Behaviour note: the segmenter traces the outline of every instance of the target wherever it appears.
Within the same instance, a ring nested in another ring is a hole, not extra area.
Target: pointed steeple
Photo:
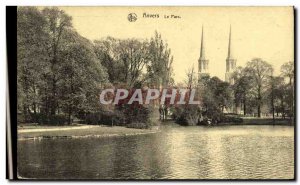
[[[202,26],[202,32],[201,41],[200,56],[200,60],[205,60],[205,54],[204,41],[204,37],[203,24]]]
[[[230,59],[232,58],[232,54],[231,41],[231,24],[230,26],[229,38],[228,49],[228,54],[227,58]]]
[[[235,83],[234,82],[234,79],[232,77],[234,70],[235,72],[236,66],[236,59],[233,58],[232,46],[231,41],[231,24],[230,26],[229,37],[228,50],[228,54],[226,60],[226,66],[225,81],[231,84]]]
[[[199,80],[202,79],[203,76],[208,76],[209,74],[209,59],[208,61],[205,57],[205,53],[204,38],[204,33],[203,24],[202,26],[202,30],[201,41],[200,54],[200,58],[198,60],[198,70],[199,76],[198,78]]]

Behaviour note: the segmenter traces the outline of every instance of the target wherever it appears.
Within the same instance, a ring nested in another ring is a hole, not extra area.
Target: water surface
[[[18,141],[18,171],[20,176],[25,178],[58,179],[176,179],[270,179],[290,179],[294,178],[294,127],[284,126],[233,126],[211,127],[182,127],[174,125],[163,127],[162,132],[153,134],[134,136],[106,138],[64,139],[33,141]]]

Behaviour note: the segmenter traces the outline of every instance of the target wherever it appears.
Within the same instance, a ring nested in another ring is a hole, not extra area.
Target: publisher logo
[[[127,15],[129,16],[127,17],[130,22],[135,22],[137,19],[137,15],[135,13],[131,13]]]

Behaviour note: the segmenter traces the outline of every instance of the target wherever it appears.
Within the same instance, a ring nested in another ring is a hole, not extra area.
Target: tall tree
[[[86,113],[95,112],[99,111],[99,105],[97,101],[101,86],[107,83],[107,75],[101,64],[97,59],[94,52],[92,43],[75,32],[71,30],[65,32],[65,34],[61,42],[66,46],[64,51],[62,51],[62,55],[66,58],[60,63],[59,72],[59,76],[60,80],[58,88],[58,95],[60,106],[64,112],[68,114],[68,120],[69,124],[71,124],[73,116],[79,113]]]
[[[129,87],[134,87],[141,80],[140,78],[142,74],[144,67],[149,61],[149,56],[148,43],[145,41],[140,41],[136,39],[129,39],[125,40],[122,40],[119,45],[118,50],[120,54],[120,58],[123,63],[124,63],[125,67],[125,72],[124,70],[126,82]]]
[[[234,81],[233,89],[234,93],[234,100],[236,105],[239,106],[243,107],[243,114],[246,115],[247,113],[247,105],[249,100],[250,102],[250,96],[249,95],[253,78],[247,74],[244,68],[240,67],[238,67],[235,71],[233,75]]]
[[[105,67],[107,67],[109,78],[112,83],[126,83],[129,87],[133,87],[145,80],[142,77],[146,65],[149,61],[149,44],[147,41],[134,39],[128,39],[124,40],[116,39],[109,37],[106,40],[95,41],[95,45],[94,49],[97,57]]]
[[[57,95],[58,87],[57,87],[60,80],[58,71],[61,63],[63,59],[64,61],[64,56],[62,56],[62,50],[64,50],[65,45],[62,45],[61,41],[65,31],[72,28],[71,17],[67,15],[64,11],[57,9],[59,8],[53,7],[55,8],[46,8],[41,11],[43,15],[47,21],[46,28],[45,28],[50,38],[48,43],[47,50],[49,61],[48,65],[44,66],[45,72],[44,76],[47,82],[48,86],[44,92],[45,94],[44,99],[45,103],[44,110],[46,114],[50,113],[52,116],[56,113],[58,106],[58,97]]]
[[[43,122],[48,122],[57,118],[55,114],[59,113],[63,115],[68,115],[69,119],[69,123],[71,123],[71,117],[80,113],[96,112],[101,108],[97,101],[100,90],[107,82],[107,75],[106,70],[101,64],[98,58],[96,57],[92,43],[78,34],[71,26],[71,18],[62,11],[56,8],[46,8],[41,11],[33,7],[19,7],[18,12],[17,32],[18,42],[18,110],[22,112],[25,117],[25,121],[36,121],[30,118],[32,114],[42,113]]]
[[[172,70],[173,56],[171,55],[171,51],[168,47],[168,44],[163,41],[161,34],[159,34],[156,30],[155,32],[155,36],[150,39],[149,50],[149,59],[150,61],[147,66],[147,76],[149,83],[150,83],[155,86],[159,87],[160,86],[165,87],[173,83],[172,74]]]
[[[268,97],[270,101],[272,115],[273,117],[273,121],[275,121],[275,112],[276,112],[278,116],[278,112],[281,112],[283,118],[284,118],[285,112],[285,100],[286,88],[284,82],[284,78],[279,76],[273,76],[273,74],[270,78],[270,82],[268,90]]]
[[[45,18],[41,12],[37,8],[33,7],[19,7],[17,11],[17,57],[18,61],[17,70],[17,84],[18,86],[17,90],[18,94],[18,110],[22,112],[24,116],[24,121],[28,121],[32,109],[34,113],[36,113],[41,99],[38,95],[38,88],[42,85],[41,76],[42,75],[41,70],[46,63],[47,59],[47,51],[46,47],[49,40],[49,36],[45,29],[47,22]]]
[[[271,75],[273,71],[273,69],[271,65],[265,61],[259,58],[255,58],[248,62],[245,70],[245,71],[248,75],[253,77],[253,92],[256,98],[257,113],[258,117],[261,117],[261,108],[263,101],[263,94],[265,93],[269,78]]]
[[[217,105],[222,112],[224,111],[224,108],[232,106],[231,105],[231,93],[230,84],[221,80],[220,79],[216,77],[212,77],[209,82],[209,88],[211,89],[210,92],[212,92],[214,97],[214,100]]]
[[[289,101],[290,115],[290,119],[294,114],[294,74],[294,62],[290,61],[291,62],[286,63],[281,66],[281,73],[283,77],[288,79],[289,85]]]
[[[120,59],[119,53],[118,50],[120,41],[121,40],[110,37],[105,38],[107,39],[98,40],[94,41],[94,51],[96,55],[96,56],[101,63],[107,70],[109,81],[113,84],[127,83],[126,82],[126,80],[124,71],[126,71],[124,62]]]

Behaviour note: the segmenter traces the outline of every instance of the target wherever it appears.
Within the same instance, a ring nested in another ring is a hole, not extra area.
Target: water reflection
[[[268,178],[293,178],[294,168],[294,142],[293,127],[277,126],[241,126],[219,127],[208,128],[204,127],[190,127],[166,126],[161,133],[128,137],[87,139],[26,141],[19,141],[18,146],[18,170],[20,176],[28,178],[44,178],[59,179],[63,178],[72,179],[203,179]]]

